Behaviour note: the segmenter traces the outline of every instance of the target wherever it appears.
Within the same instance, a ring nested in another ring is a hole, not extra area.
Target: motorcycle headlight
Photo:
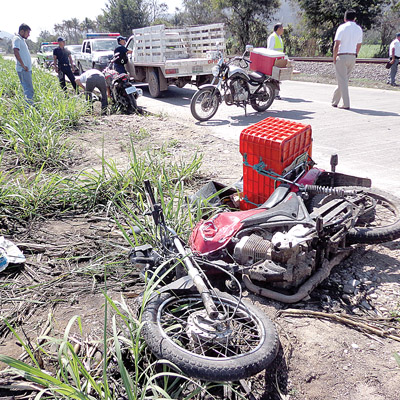
[[[217,65],[216,65],[212,67],[212,73],[214,77],[217,77],[219,75],[220,67]]]

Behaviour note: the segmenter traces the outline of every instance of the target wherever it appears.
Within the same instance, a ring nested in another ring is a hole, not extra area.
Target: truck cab
[[[58,42],[42,42],[40,48],[40,49],[37,54],[37,61],[39,65],[44,67],[46,68],[50,68],[53,62],[53,50],[58,47]]]
[[[114,49],[118,46],[117,37],[121,35],[118,33],[87,33],[87,39],[83,40],[81,51],[80,53],[76,55],[76,64],[80,73],[90,69],[97,69],[101,71],[106,68],[109,62],[113,57],[114,53]]]

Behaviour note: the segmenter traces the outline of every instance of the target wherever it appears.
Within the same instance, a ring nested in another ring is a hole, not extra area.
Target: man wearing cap
[[[354,10],[346,10],[344,18],[345,23],[341,24],[337,29],[334,40],[333,58],[338,86],[333,95],[332,102],[332,107],[338,107],[338,104],[341,98],[344,104],[339,108],[350,110],[350,103],[348,85],[350,75],[355,65],[357,56],[360,50],[362,43],[363,33],[361,27],[355,23],[356,13]]]
[[[126,73],[125,65],[128,61],[128,59],[127,54],[131,54],[133,50],[128,50],[125,46],[127,38],[119,35],[117,39],[118,45],[114,51],[114,55],[118,55],[118,57],[114,63],[114,67],[116,71],[120,74]]]
[[[390,45],[389,50],[389,54],[390,62],[392,65],[390,69],[390,71],[387,83],[391,85],[392,86],[398,86],[395,81],[397,72],[398,70],[398,66],[400,59],[400,32],[396,34],[396,39],[393,40]]]
[[[31,57],[25,40],[29,37],[31,30],[29,26],[25,24],[21,24],[18,31],[18,35],[14,36],[12,42],[14,55],[16,59],[16,69],[21,85],[23,89],[26,101],[29,105],[33,105],[33,100],[34,92],[32,80],[32,66]]]
[[[59,47],[53,50],[53,55],[55,70],[58,75],[61,87],[65,91],[67,90],[66,86],[65,75],[68,77],[75,91],[76,91],[77,87],[75,81],[75,77],[71,69],[71,65],[75,70],[76,68],[72,59],[71,52],[65,48],[65,40],[63,37],[59,37],[58,40]]]

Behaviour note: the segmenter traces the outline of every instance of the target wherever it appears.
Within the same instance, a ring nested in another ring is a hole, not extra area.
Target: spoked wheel
[[[390,194],[380,190],[370,188],[358,187],[341,187],[345,189],[361,191],[366,195],[362,199],[355,204],[359,205],[362,204],[365,211],[358,219],[355,227],[350,230],[346,237],[349,244],[354,243],[375,244],[384,242],[394,240],[400,237],[400,199]],[[336,197],[335,195],[328,195],[322,198],[313,200],[313,206],[319,206],[325,204]]]
[[[191,112],[194,118],[200,121],[206,121],[213,117],[217,111],[219,106],[219,100],[217,95],[213,88],[204,88],[197,91],[191,100]]]
[[[142,334],[151,351],[159,358],[169,360],[187,375],[195,378],[212,381],[235,381],[249,377],[265,369],[274,359],[278,350],[278,338],[276,330],[272,322],[258,309],[242,302],[238,305],[238,300],[227,294],[219,292],[219,299],[214,299],[220,313],[228,318],[223,322],[216,323],[208,318],[200,295],[188,294],[178,297],[165,293],[158,295],[148,303],[143,313],[142,319],[144,323]]]
[[[251,105],[253,109],[259,112],[262,112],[268,109],[272,104],[275,98],[275,90],[272,84],[267,82],[268,83],[264,83],[257,93],[257,97],[251,99]]]

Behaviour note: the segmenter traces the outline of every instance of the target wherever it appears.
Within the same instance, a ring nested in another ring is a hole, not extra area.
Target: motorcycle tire
[[[275,89],[272,83],[267,82],[263,84],[263,87],[259,90],[257,94],[262,94],[262,97],[268,96],[266,101],[257,97],[251,99],[251,105],[253,109],[259,112],[263,112],[267,110],[272,104],[275,98]]]
[[[225,332],[220,331],[215,335],[219,339],[214,340],[208,335],[207,331],[199,329],[194,319],[197,315],[206,313],[200,295],[189,293],[180,296],[164,293],[157,295],[149,301],[144,310],[142,316],[143,327],[142,332],[143,338],[155,356],[169,361],[185,374],[190,377],[216,382],[235,381],[252,376],[267,368],[276,357],[279,347],[279,342],[277,332],[273,323],[264,313],[253,306],[244,302],[240,303],[235,314],[238,303],[237,298],[222,292],[216,291],[218,298],[213,298],[220,312],[227,309],[232,322]]]
[[[201,122],[206,121],[213,117],[217,111],[219,106],[219,100],[217,95],[212,93],[214,89],[209,87],[198,90],[191,99],[191,104],[190,106],[191,112],[194,118]]]
[[[340,188],[351,190],[363,191],[371,200],[376,201],[376,206],[372,211],[368,211],[358,219],[356,226],[349,231],[346,237],[347,244],[377,244],[394,240],[400,238],[400,198],[394,196],[389,193],[374,188],[356,187],[350,187],[346,186]],[[335,195],[327,195],[322,198],[318,195],[312,199],[312,207],[318,207],[335,198]]]
[[[127,113],[129,114],[137,112],[137,102],[134,96],[135,95],[131,93],[129,94],[128,95],[128,102]]]

